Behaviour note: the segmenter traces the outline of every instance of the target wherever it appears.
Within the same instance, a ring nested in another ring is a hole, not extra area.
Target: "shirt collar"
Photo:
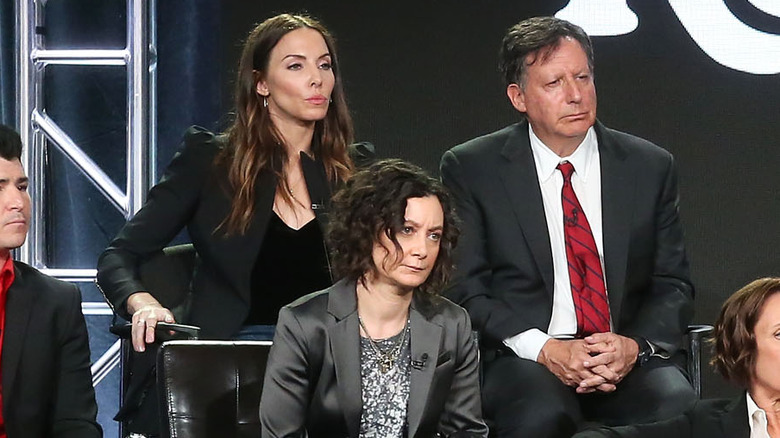
[[[767,425],[766,412],[758,406],[752,398],[752,397],[748,391],[746,399],[747,399],[747,408],[748,422],[750,427],[751,433],[758,428],[761,430],[767,430]]]
[[[554,173],[558,165],[564,161],[569,161],[574,166],[575,172],[581,180],[586,182],[594,157],[598,152],[598,143],[594,128],[591,126],[588,130],[584,139],[570,156],[566,157],[561,157],[556,154],[539,139],[529,123],[528,128],[531,147],[535,162],[538,177],[541,182],[547,181]]]

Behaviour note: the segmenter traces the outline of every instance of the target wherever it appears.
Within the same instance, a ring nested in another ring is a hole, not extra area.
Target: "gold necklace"
[[[393,347],[386,352],[381,351],[377,341],[372,338],[365,326],[360,316],[358,315],[359,324],[367,336],[370,345],[372,349],[378,357],[380,366],[380,371],[384,374],[391,370],[396,362],[405,343],[410,322],[408,317],[402,332],[404,332],[399,342]]]
[[[288,184],[287,186],[288,192],[291,198],[299,205],[303,208],[305,209],[309,209],[312,207],[308,207],[302,202],[297,198],[295,196],[292,189]]]

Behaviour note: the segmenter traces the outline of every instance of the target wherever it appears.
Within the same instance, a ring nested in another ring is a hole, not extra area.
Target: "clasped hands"
[[[134,351],[141,352],[145,351],[145,345],[149,343],[153,343],[155,339],[155,327],[158,322],[174,323],[175,319],[170,310],[164,307],[150,294],[146,292],[137,292],[128,297],[126,304],[128,313],[132,314],[132,319],[131,338]]]
[[[558,339],[551,339],[546,341],[536,361],[543,365],[565,384],[576,388],[576,393],[583,394],[597,391],[606,392],[616,391],[617,385],[635,365],[639,348],[638,344],[632,339],[611,332],[594,334],[583,339],[562,340]]]

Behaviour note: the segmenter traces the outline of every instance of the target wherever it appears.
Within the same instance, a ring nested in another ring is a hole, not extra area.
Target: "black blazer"
[[[266,370],[260,412],[263,437],[310,436],[358,437],[362,409],[359,334],[355,282],[342,280],[326,290],[308,295],[281,309],[273,345]],[[415,294],[410,311],[411,359],[423,362],[422,366],[411,368],[411,391],[408,403],[409,437],[426,437],[459,433],[463,436],[487,436],[487,428],[482,420],[478,372],[478,351],[473,340],[469,318],[463,309],[443,298],[423,299]]]
[[[90,354],[87,331],[81,308],[81,299],[78,289],[72,284],[54,279],[21,262],[15,262],[15,279],[8,291],[6,303],[6,317],[2,356],[2,382],[3,416],[8,437],[70,437],[77,438],[102,437],[102,430],[96,421],[97,408],[90,370]]]
[[[138,281],[137,264],[163,248],[186,226],[199,258],[192,284],[193,293],[189,319],[182,322],[201,326],[201,338],[229,338],[238,332],[249,311],[251,295],[251,275],[271,215],[277,180],[270,171],[259,174],[255,187],[255,214],[246,234],[226,236],[214,232],[227,215],[231,206],[226,170],[217,170],[213,164],[217,153],[222,149],[224,139],[198,127],[190,127],[185,134],[183,148],[176,154],[159,183],[152,188],[144,206],[123,228],[99,258],[97,278],[103,292],[117,313],[129,320],[125,305],[128,297],[135,292],[148,290]],[[317,221],[324,228],[332,188],[326,176],[324,166],[305,154],[300,154],[303,171]]]
[[[554,279],[552,256],[542,198],[529,139],[527,122],[522,122],[454,147],[443,155],[441,166],[442,181],[454,194],[457,212],[463,222],[463,232],[456,253],[457,270],[453,285],[446,294],[467,309],[476,328],[481,331],[485,343],[496,347],[505,339],[531,328],[547,331],[552,313]],[[677,350],[692,313],[693,296],[678,209],[677,178],[672,156],[664,150],[645,140],[607,128],[597,122],[595,126],[600,154],[605,275],[615,332],[628,336],[641,336],[670,352]]]
[[[723,399],[698,401],[691,410],[684,414],[664,421],[647,424],[611,428],[603,427],[597,430],[586,431],[576,434],[574,438],[724,438],[749,438],[750,434],[747,411],[746,394],[732,400]]]

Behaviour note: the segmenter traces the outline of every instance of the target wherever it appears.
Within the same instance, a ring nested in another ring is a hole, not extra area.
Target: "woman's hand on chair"
[[[141,352],[145,351],[145,345],[149,343],[153,343],[155,339],[155,327],[158,322],[174,323],[175,319],[170,310],[162,306],[152,295],[147,292],[137,292],[128,297],[126,304],[128,312],[132,314],[132,322],[131,337],[134,351]]]

